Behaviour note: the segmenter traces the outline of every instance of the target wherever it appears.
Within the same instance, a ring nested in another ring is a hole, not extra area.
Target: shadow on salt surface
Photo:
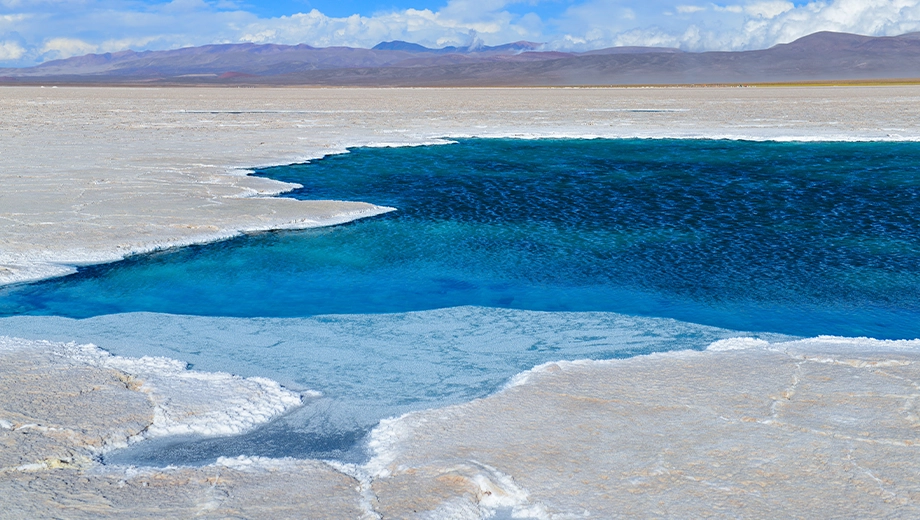
[[[303,406],[267,425],[241,435],[217,438],[174,438],[139,444],[106,460],[120,463],[152,465],[209,463],[221,456],[245,455],[271,457],[329,458],[355,462],[364,459],[361,438],[383,418],[464,402],[492,394],[519,373],[548,361],[622,358],[669,350],[702,349],[716,340],[749,334],[661,318],[637,317],[605,312],[555,313],[476,307],[458,307],[428,311],[389,314],[335,315],[287,319],[206,317],[143,313],[111,315],[79,320],[57,317],[13,317],[0,320],[3,333],[19,337],[89,342],[120,356],[164,356],[190,363],[196,370],[228,372],[246,377],[268,377],[297,392],[318,391],[323,395],[306,399]],[[772,341],[785,336],[755,335]]]

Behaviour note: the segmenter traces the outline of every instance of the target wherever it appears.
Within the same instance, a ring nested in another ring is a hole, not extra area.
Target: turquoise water
[[[465,305],[547,311],[600,311],[670,318],[731,329],[775,332],[807,336],[822,334],[914,339],[920,332],[920,143],[785,143],[706,140],[467,140],[450,145],[389,149],[359,149],[306,164],[266,169],[259,174],[305,186],[287,196],[299,198],[360,200],[398,208],[397,212],[328,229],[254,234],[219,243],[138,256],[114,264],[84,268],[70,277],[0,291],[0,315],[54,315],[80,318],[137,311],[207,316],[274,317],[405,312]]]

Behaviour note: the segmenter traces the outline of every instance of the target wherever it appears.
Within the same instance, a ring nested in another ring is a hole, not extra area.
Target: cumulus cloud
[[[818,31],[836,31],[878,36],[920,31],[920,0],[813,0],[797,6],[788,0],[761,0],[720,3],[681,3],[676,5],[666,0],[645,0],[630,19],[623,15],[625,5],[641,5],[621,0],[590,0],[572,6],[556,21],[569,40],[581,42],[577,46],[586,48],[625,45],[671,46],[693,51],[714,50],[741,50],[763,48],[790,41]],[[553,45],[565,47],[564,37]]]
[[[743,12],[755,17],[768,18],[772,18],[791,10],[795,7],[793,3],[785,0],[773,0],[771,1],[754,2],[743,6]]]
[[[254,22],[244,27],[240,40],[261,43],[306,43],[316,46],[350,46],[369,47],[386,40],[406,40],[434,46],[455,45],[469,45],[475,37],[493,44],[543,36],[526,26],[532,19],[525,19],[523,24],[516,23],[516,16],[504,11],[494,11],[483,13],[490,15],[473,18],[463,10],[454,9],[456,2],[451,2],[444,10],[438,11],[410,9],[368,17],[356,15],[339,18],[329,17],[315,9],[309,12]],[[459,11],[466,14],[455,16]]]
[[[15,60],[19,60],[26,52],[26,50],[16,42],[6,41],[0,41],[0,61]]]
[[[400,9],[366,15],[331,17],[318,10],[270,18],[260,17],[246,10],[247,1],[225,0],[0,0],[0,65],[29,65],[52,59],[90,52],[178,48],[195,44],[246,42],[370,47],[382,41],[400,39],[432,46],[465,45],[480,41],[490,45],[525,39],[547,43],[549,49],[583,50],[618,45],[675,46],[689,51],[763,49],[821,30],[874,35],[892,35],[920,31],[920,0],[806,0],[798,5],[788,0],[574,0],[564,7],[551,0],[449,0],[439,9]],[[557,6],[555,15],[541,17],[540,3]]]
[[[436,11],[429,9],[409,9],[380,13],[370,16],[329,17],[317,10],[269,19],[261,19],[245,27],[240,40],[256,42],[297,43],[302,42],[317,46],[343,45],[368,47],[387,40],[406,40],[431,46],[468,45],[477,37],[489,45],[530,38],[537,39],[545,37],[542,31],[542,21],[535,13],[514,14],[506,8],[515,4],[525,3],[524,0],[449,0],[444,7]]]
[[[687,14],[700,12],[706,10],[706,7],[694,5],[678,5],[675,9],[678,13],[683,14]]]
[[[366,16],[330,17],[317,10],[271,18],[261,18],[241,8],[247,3],[224,0],[176,0],[150,3],[107,0],[0,0],[0,37],[1,41],[4,33],[3,20],[15,21],[16,29],[24,39],[26,52],[14,58],[0,59],[14,65],[27,65],[80,53],[114,51],[119,43],[136,50],[165,49],[194,45],[243,42],[291,44],[304,43],[315,46],[350,46],[369,47],[386,40],[401,39],[432,46],[465,45],[479,40],[492,45],[523,39],[543,39],[541,19],[532,13],[512,14],[505,7],[515,4],[527,4],[536,0],[451,0],[437,12],[427,9],[405,9]]]
[[[80,55],[83,55],[95,52],[99,48],[95,45],[75,38],[53,38],[46,41],[39,51],[44,56],[48,59],[57,59]]]

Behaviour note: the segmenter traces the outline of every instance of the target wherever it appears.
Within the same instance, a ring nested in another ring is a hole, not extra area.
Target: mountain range
[[[763,50],[728,52],[686,52],[672,48],[644,47],[616,47],[579,53],[543,50],[542,44],[525,41],[496,46],[445,47],[438,50],[403,41],[383,42],[371,49],[340,47],[317,48],[306,45],[243,44],[221,44],[162,51],[128,51],[89,55],[47,62],[34,67],[0,69],[0,84],[164,84],[372,86],[544,86],[743,83],[908,79],[920,78],[920,32],[891,37],[873,37],[842,33],[820,32]]]

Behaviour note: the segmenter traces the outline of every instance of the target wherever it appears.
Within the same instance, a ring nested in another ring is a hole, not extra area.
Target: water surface
[[[822,334],[900,338],[920,337],[920,147],[917,143],[785,143],[703,140],[553,140],[467,139],[451,145],[388,149],[359,149],[306,164],[266,169],[259,174],[305,186],[287,196],[298,198],[359,200],[398,208],[397,212],[332,228],[251,235],[219,243],[138,256],[114,264],[85,268],[73,276],[1,291],[0,312],[4,315],[53,315],[79,317],[137,311],[214,316],[298,317],[325,314],[393,313],[466,305],[548,311],[601,311],[671,318],[732,329],[776,332],[807,336]]]

